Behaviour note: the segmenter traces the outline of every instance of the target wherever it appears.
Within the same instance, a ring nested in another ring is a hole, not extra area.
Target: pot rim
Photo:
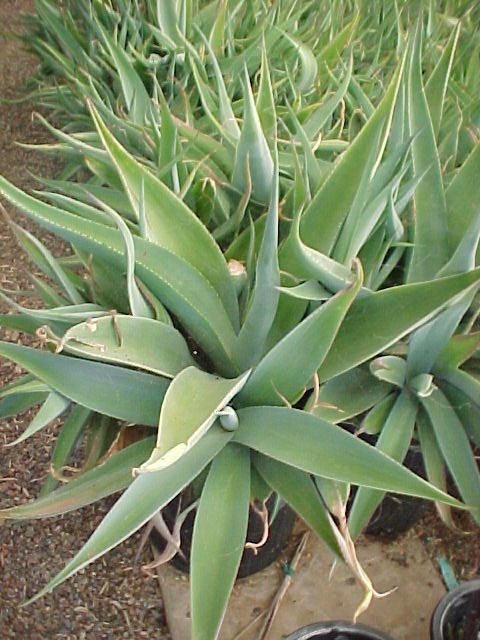
[[[461,584],[452,590],[446,593],[436,606],[431,618],[431,640],[443,640],[443,626],[447,616],[450,607],[453,602],[459,598],[476,591],[480,591],[480,578],[476,578]]]
[[[346,621],[338,620],[334,620],[311,624],[301,628],[288,635],[285,640],[305,640],[314,639],[316,634],[321,631],[337,631],[340,633],[347,633],[353,631],[357,631],[368,635],[368,640],[391,640],[391,638],[380,631],[369,626],[358,623],[356,624]]]

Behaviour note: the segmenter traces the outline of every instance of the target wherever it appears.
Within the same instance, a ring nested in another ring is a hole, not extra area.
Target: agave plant
[[[0,511],[0,518],[17,520],[53,516],[125,490],[91,538],[67,566],[34,599],[38,598],[161,514],[161,509],[194,480],[198,499],[191,559],[192,637],[216,638],[244,546],[250,501],[278,493],[353,570],[366,592],[359,614],[376,592],[358,561],[347,526],[345,504],[350,482],[363,487],[371,505],[373,492],[393,491],[424,497],[449,506],[465,507],[440,488],[417,477],[398,462],[398,449],[381,445],[400,423],[410,434],[418,405],[434,411],[430,369],[460,365],[477,347],[469,334],[464,342],[451,337],[480,284],[480,270],[471,262],[478,238],[471,230],[471,209],[462,213],[460,241],[440,251],[436,244],[425,246],[423,232],[433,239],[440,225],[426,223],[432,175],[426,172],[428,133],[417,132],[426,107],[423,89],[418,83],[420,26],[401,59],[379,104],[343,154],[322,173],[305,118],[286,100],[276,111],[275,86],[264,49],[257,88],[252,86],[248,64],[240,82],[242,119],[235,117],[238,133],[228,130],[230,97],[208,113],[200,97],[205,113],[193,126],[175,116],[173,103],[158,93],[158,104],[147,95],[143,106],[151,118],[126,128],[157,141],[165,172],[160,176],[151,156],[146,159],[120,135],[120,120],[98,100],[88,102],[88,113],[96,130],[87,141],[66,133],[69,147],[87,156],[98,182],[68,187],[68,196],[48,196],[52,205],[26,194],[0,177],[0,192],[35,221],[72,244],[74,256],[57,260],[31,235],[11,223],[21,245],[56,286],[34,280],[47,309],[25,309],[0,292],[20,313],[0,317],[0,324],[34,332],[44,341],[43,351],[1,341],[0,354],[24,366],[29,374],[1,390],[0,416],[43,403],[19,441],[30,436],[71,407],[53,452],[51,473],[37,501]],[[392,384],[401,387],[391,428],[384,427],[378,447],[371,447],[335,424],[339,419],[322,415],[337,408],[343,420],[392,397]],[[436,340],[433,362],[404,377],[371,376],[367,364],[376,372],[390,370],[382,364],[386,350],[420,343],[448,324],[452,329]],[[189,192],[188,168],[193,159],[216,167],[215,203],[204,225],[200,198]],[[55,488],[77,439],[87,439],[87,458],[81,471],[60,488]],[[347,68],[341,91],[323,112],[318,105],[312,111],[319,132],[324,124],[318,113],[331,117],[349,86],[352,71]],[[385,288],[408,248],[410,254],[407,283]],[[480,501],[472,469],[466,471],[473,489],[461,495],[477,519]],[[464,193],[473,160],[460,170],[449,188]],[[412,193],[418,213],[412,237],[406,226]],[[354,378],[368,379],[360,397],[351,393]],[[128,432],[134,432],[141,439],[120,449]],[[227,86],[222,70],[214,75],[215,87]],[[208,54],[214,69],[218,58],[210,43]],[[169,131],[184,146],[170,147]],[[405,103],[412,117],[405,128]],[[135,77],[128,66],[121,77]],[[132,91],[129,104],[141,94]]]
[[[377,447],[396,459],[403,461],[413,437],[420,441],[428,477],[437,486],[446,487],[446,467],[454,480],[460,493],[469,504],[480,504],[480,478],[472,450],[470,439],[478,446],[479,434],[473,417],[478,411],[480,390],[474,355],[478,348],[478,335],[475,330],[478,314],[477,292],[473,289],[459,298],[436,318],[413,332],[410,337],[371,362],[368,368],[350,371],[327,383],[321,390],[319,407],[313,413],[339,422],[360,414],[359,428],[378,435]],[[411,44],[409,67],[404,89],[411,134],[424,122],[427,127],[412,141],[413,169],[425,175],[414,192],[415,218],[409,234],[413,242],[403,276],[408,283],[474,270],[480,232],[479,195],[471,175],[479,170],[480,148],[477,144],[464,164],[456,170],[446,189],[439,159],[440,153],[437,141],[440,136],[444,96],[447,92],[450,68],[458,36],[457,27],[438,65],[424,88],[421,77],[421,28],[418,22],[416,37]],[[382,497],[381,493],[362,488],[355,499],[349,520],[351,534],[356,537],[368,521]],[[444,521],[452,525],[450,510],[443,505],[437,504]],[[433,225],[431,211],[436,211],[436,220]],[[463,363],[467,369],[458,370]]]

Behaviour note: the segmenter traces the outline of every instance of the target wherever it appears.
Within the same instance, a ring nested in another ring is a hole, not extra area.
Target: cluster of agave
[[[198,501],[191,555],[192,638],[216,638],[245,544],[250,500],[265,502],[273,491],[288,503],[353,571],[366,591],[358,615],[377,594],[355,555],[353,543],[387,490],[435,500],[442,518],[451,523],[450,507],[468,508],[480,523],[480,477],[470,443],[480,445],[479,302],[480,269],[475,267],[480,230],[480,147],[478,139],[480,68],[475,2],[430,2],[425,20],[415,2],[358,3],[353,2],[242,1],[64,0],[60,8],[52,0],[38,0],[27,41],[44,61],[33,95],[51,111],[59,129],[43,121],[59,142],[43,147],[65,158],[64,172],[38,197],[25,194],[0,176],[0,192],[27,215],[71,244],[73,255],[56,259],[33,235],[9,221],[21,246],[49,281],[31,276],[45,309],[21,308],[4,289],[0,294],[17,312],[0,316],[0,325],[38,334],[44,350],[0,341],[0,353],[30,372],[0,391],[0,418],[42,404],[16,445],[65,413],[45,483],[37,501],[0,511],[1,520],[55,516],[122,490],[122,495],[78,554],[32,600],[43,595],[149,522],[161,522],[161,509],[192,482]],[[420,441],[428,482],[401,466],[413,438]],[[77,442],[87,442],[84,466],[71,478],[63,474]],[[379,436],[372,447],[338,424],[348,422]],[[463,502],[445,493],[447,469]],[[169,552],[176,550],[183,513],[168,541]],[[350,511],[345,513],[350,484],[360,485]]]

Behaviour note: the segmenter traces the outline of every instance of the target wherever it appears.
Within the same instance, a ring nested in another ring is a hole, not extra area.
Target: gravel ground
[[[136,535],[56,589],[54,593],[26,608],[18,608],[26,598],[35,594],[64,564],[78,550],[102,519],[115,500],[110,498],[72,514],[52,519],[0,526],[0,638],[43,640],[48,638],[69,639],[168,639],[159,587],[154,579],[146,577],[133,560],[139,539]],[[0,422],[0,505],[7,506],[18,504],[36,496],[46,471],[58,424],[39,433],[17,448],[8,449],[4,446],[21,434],[32,415],[28,415]],[[46,134],[31,120],[32,104],[7,105],[0,103],[0,173],[24,190],[39,187],[27,172],[47,176],[54,176],[59,167],[52,158],[25,150],[15,145],[15,141],[41,142],[47,139]],[[20,95],[28,78],[38,65],[35,58],[21,51],[19,43],[8,37],[9,32],[21,29],[20,12],[33,10],[33,0],[0,0],[0,98],[11,98]],[[4,220],[0,217],[0,285],[8,289],[22,290],[31,288],[26,273],[29,261],[19,250]],[[6,206],[9,215],[37,234],[55,255],[65,251],[64,245]],[[17,376],[21,369],[3,361],[0,365],[0,380],[5,383]],[[19,341],[18,333],[10,331],[2,334],[8,340]],[[151,560],[150,551],[145,551],[139,565]],[[35,300],[29,297],[19,299],[27,305],[35,305]]]
[[[110,498],[78,512],[54,519],[0,526],[0,639],[106,639],[135,638],[168,639],[158,584],[132,565],[139,538],[137,534],[33,605],[23,609],[18,606],[43,586],[81,546],[102,519],[115,500]],[[5,506],[18,504],[36,496],[46,471],[58,424],[43,430],[17,448],[4,449],[5,445],[21,433],[32,416],[0,422],[0,505]],[[31,119],[32,104],[9,105],[0,103],[0,173],[26,190],[38,186],[27,172],[53,177],[59,167],[52,158],[24,150],[14,145],[15,141],[41,142],[49,138]],[[471,532],[448,531],[431,508],[424,517],[404,538],[406,546],[411,536],[420,537],[434,562],[438,554],[445,555],[460,579],[469,579],[477,574],[480,562],[480,538],[470,519],[462,514],[457,516],[459,529]],[[0,98],[11,98],[19,95],[37,64],[35,58],[21,51],[20,45],[6,35],[21,28],[20,11],[33,11],[33,0],[0,0]],[[4,220],[0,218],[0,285],[9,289],[22,290],[31,288],[27,277],[28,261],[18,248]],[[56,256],[66,250],[63,244],[7,206],[9,215],[41,238]],[[0,381],[6,382],[19,375],[21,369],[3,361],[0,365]],[[3,332],[4,339],[21,341],[17,332]],[[150,561],[150,552],[145,550],[140,563]],[[35,304],[31,297],[19,298],[27,304]]]

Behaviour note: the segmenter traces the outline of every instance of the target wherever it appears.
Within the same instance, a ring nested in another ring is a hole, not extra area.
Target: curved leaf
[[[23,433],[15,440],[7,445],[5,446],[13,446],[18,444],[45,427],[67,410],[70,404],[70,400],[55,392],[50,392],[37,413]]]
[[[0,519],[22,520],[38,518],[53,517],[85,506],[128,487],[133,481],[132,472],[133,468],[140,465],[148,456],[154,444],[154,437],[152,436],[135,443],[114,454],[103,463],[73,478],[56,490],[29,503],[5,509],[0,510]]]
[[[439,447],[462,497],[466,504],[472,508],[472,514],[476,521],[480,524],[480,473],[469,442],[462,425],[454,410],[442,392],[437,387],[430,396],[421,398],[422,403],[430,419]]]
[[[161,322],[150,319],[116,314],[117,315],[93,319],[70,328],[62,340],[63,350],[68,353],[90,359],[134,367],[166,377],[173,378],[184,369],[195,364],[182,335],[174,328]]]
[[[160,406],[169,383],[166,379],[140,372],[91,361],[54,354],[11,343],[0,342],[0,355],[10,359],[24,367],[56,391],[73,401],[98,412],[129,422],[156,426],[160,412]]]
[[[347,432],[334,425],[303,411],[277,407],[251,407],[239,410],[238,414],[240,426],[235,436],[235,441],[286,464],[316,475],[378,489],[407,494],[434,500],[440,500],[457,507],[464,506],[459,501],[438,490],[386,455]]]
[[[377,449],[399,462],[403,461],[408,451],[412,439],[418,407],[417,402],[409,392],[402,392],[398,397],[390,412],[386,421],[381,430],[380,435],[375,445]],[[348,518],[348,526],[353,539],[357,537],[367,523],[384,496],[384,492],[375,490],[365,487],[359,487],[355,496]]]
[[[193,447],[211,427],[217,418],[219,413],[241,389],[250,375],[250,371],[232,380],[222,379],[215,375],[209,374],[193,367],[188,367],[176,376],[167,392],[161,409],[156,446],[150,459],[140,468],[139,472],[154,472],[164,467],[169,466]]]
[[[428,282],[405,285],[384,290],[359,297],[354,301],[343,322],[336,338],[319,371],[320,380],[325,381],[367,360],[397,341],[430,319],[444,306],[455,299],[460,293],[465,292],[471,287],[477,287],[480,280],[480,268],[468,273],[442,278]]]
[[[182,322],[192,336],[209,354],[221,373],[231,374],[230,356],[235,336],[231,323],[218,294],[202,275],[187,262],[179,258],[167,250],[135,236],[134,241],[137,273],[145,284]],[[124,261],[124,250],[120,233],[112,228],[87,220],[81,220],[76,216],[46,204],[27,195],[0,176],[0,192],[39,224],[48,229],[107,264],[122,268]],[[51,312],[37,311],[43,314]]]
[[[342,557],[336,541],[336,537],[332,531],[332,525],[322,500],[310,476],[306,473],[288,465],[283,464],[254,451],[252,457],[255,467],[270,487],[278,493],[329,547],[337,557]]]
[[[251,405],[282,405],[286,401],[293,402],[306,386],[320,366],[328,351],[350,306],[358,293],[363,279],[363,273],[359,265],[356,282],[351,287],[336,294],[299,324],[266,354],[254,370],[238,398],[240,406]]]
[[[52,590],[69,577],[95,560],[127,538],[142,526],[197,476],[208,463],[216,456],[234,435],[214,426],[194,447],[172,465],[157,472],[141,475],[135,479],[109,512],[77,555],[38,593],[25,604],[30,604]]]
[[[167,187],[129,154],[117,141],[109,131],[92,103],[89,104],[90,111],[100,137],[118,172],[133,208],[138,212],[143,183],[146,221],[148,238],[153,242],[175,254],[197,269],[214,287],[227,310],[233,326],[238,329],[238,307],[234,288],[230,278],[226,262],[218,246],[200,221],[181,200],[174,195]]]

